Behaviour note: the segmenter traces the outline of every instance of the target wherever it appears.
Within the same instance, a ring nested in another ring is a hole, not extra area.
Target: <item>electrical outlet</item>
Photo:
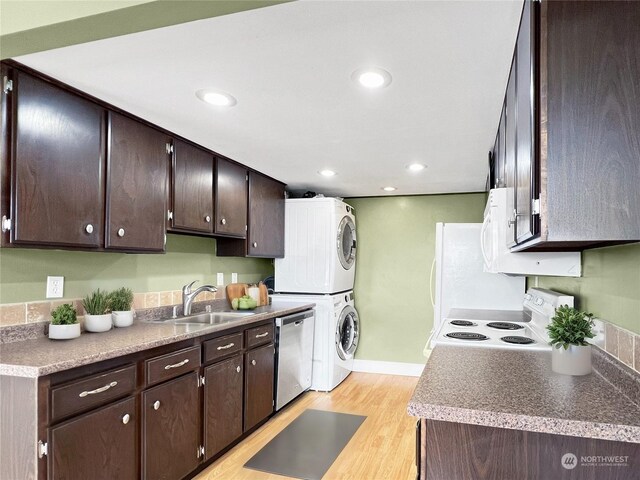
[[[223,286],[224,284],[224,274],[222,273],[217,273],[217,277],[216,286]]]
[[[47,279],[46,298],[63,298],[64,282],[64,276],[48,276]]]
[[[237,283],[238,281],[238,274],[236,273],[232,273],[231,276],[231,283]]]

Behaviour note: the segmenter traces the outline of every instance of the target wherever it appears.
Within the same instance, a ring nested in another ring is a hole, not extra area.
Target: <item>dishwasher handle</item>
[[[276,318],[276,326],[280,327],[294,323],[299,326],[305,319],[314,317],[314,310],[310,310],[299,313],[290,315],[284,317]]]

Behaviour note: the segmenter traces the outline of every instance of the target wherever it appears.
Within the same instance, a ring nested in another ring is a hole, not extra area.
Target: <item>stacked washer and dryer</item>
[[[285,258],[275,260],[275,299],[295,303],[316,303],[316,308],[312,378],[311,389],[318,391],[330,391],[343,381],[351,372],[360,332],[358,315],[355,309],[353,291],[355,276],[356,252],[356,233],[354,209],[336,198],[306,198],[302,199],[287,199],[285,207]]]

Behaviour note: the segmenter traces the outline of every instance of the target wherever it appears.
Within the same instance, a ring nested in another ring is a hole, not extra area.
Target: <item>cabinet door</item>
[[[218,157],[216,163],[215,209],[216,213],[215,233],[225,235],[234,236],[245,238],[247,226],[247,170],[243,166]]]
[[[507,236],[506,240],[508,247],[515,244],[514,212],[515,206],[515,184],[516,180],[515,176],[516,162],[516,62],[516,58],[514,57],[507,87],[505,106],[505,186],[507,189],[507,219],[510,220],[506,228]]]
[[[109,145],[107,163],[107,214],[105,248],[159,251],[164,251],[164,240],[166,229],[167,191],[169,160],[166,146],[170,140],[167,136],[152,128],[116,113],[110,112],[109,117]]]
[[[142,428],[142,455],[143,478],[150,480],[179,480],[196,468],[199,462],[200,413],[198,385],[198,376],[196,371],[142,392]]]
[[[204,393],[204,434],[205,460],[209,459],[233,442],[242,434],[243,378],[243,366],[242,355],[237,355],[229,359],[205,368],[204,373],[205,378]]]
[[[257,257],[280,258],[284,257],[284,221],[285,199],[285,189],[283,184],[258,173],[250,171],[249,178],[249,218],[247,256]]]
[[[273,343],[265,346],[248,351],[245,356],[245,397],[244,430],[248,431],[270,415],[273,411],[274,399],[273,389],[274,383],[274,348]]]
[[[534,167],[535,163],[534,148],[534,129],[533,58],[534,35],[532,1],[525,1],[516,46],[517,63],[516,72],[516,171],[515,194],[515,228],[516,242],[520,243],[532,237],[535,232],[532,210],[532,199],[538,197],[534,186],[535,182]]]
[[[82,415],[49,430],[48,477],[51,480],[57,479],[130,480],[138,479],[137,414],[135,398],[131,397],[94,412]]]
[[[505,187],[505,168],[506,164],[505,157],[505,137],[506,117],[505,108],[504,105],[501,114],[499,127],[496,141],[497,145],[494,159],[496,167],[496,173],[495,177],[496,181],[496,187],[501,188]]]
[[[172,189],[173,193],[173,218],[172,227],[178,230],[213,233],[213,226],[214,210],[213,201],[214,159],[212,155],[205,151],[179,140],[174,140]]]
[[[104,216],[104,110],[93,103],[24,73],[16,71],[14,82],[15,101],[13,114],[12,197],[12,224],[11,242],[19,244],[33,244],[90,247],[98,247],[102,245]]]

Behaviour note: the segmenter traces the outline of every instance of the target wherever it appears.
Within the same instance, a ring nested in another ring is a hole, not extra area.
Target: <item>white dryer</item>
[[[335,198],[312,198],[308,199],[287,199],[285,206],[285,258],[275,260],[275,291],[281,293],[296,293],[329,294],[351,290],[354,288],[356,256],[356,231],[354,210],[351,206]]]
[[[311,389],[318,391],[330,391],[342,382],[351,372],[353,368],[354,355],[358,344],[360,333],[360,324],[358,315],[354,305],[354,296],[352,290],[338,294],[328,295],[294,295],[276,294],[272,296],[274,306],[281,302],[306,304],[315,302],[315,317],[313,361]]]

